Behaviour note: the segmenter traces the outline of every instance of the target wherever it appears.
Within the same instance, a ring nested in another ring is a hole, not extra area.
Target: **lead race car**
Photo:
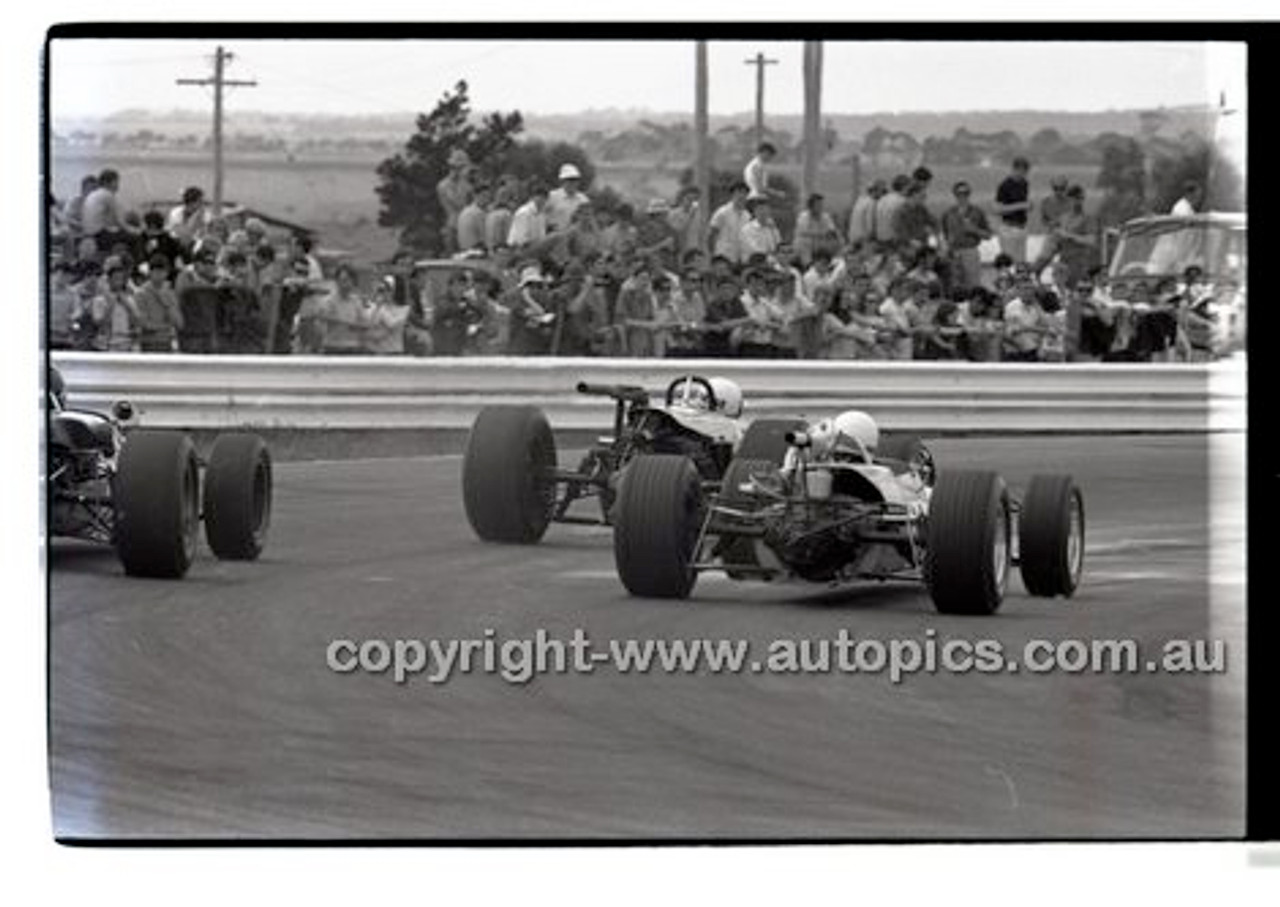
[[[1033,475],[1022,497],[1012,494],[1001,477],[993,471],[939,470],[928,447],[914,436],[881,439],[877,424],[865,412],[851,411],[786,434],[788,449],[781,465],[737,456],[727,468],[720,489],[707,493],[690,462],[677,455],[642,456],[633,461],[619,489],[614,528],[615,565],[620,579],[631,595],[680,599],[690,595],[700,572],[722,571],[735,580],[793,579],[828,585],[863,580],[907,580],[924,584],[939,612],[951,614],[993,614],[1004,601],[1010,567],[1018,565],[1027,591],[1036,597],[1072,596],[1081,581],[1084,555],[1084,510],[1082,493],[1068,475]]]
[[[675,456],[690,464],[696,482],[715,488],[735,455],[780,464],[786,451],[785,433],[803,424],[798,420],[758,419],[744,431],[740,421],[745,402],[739,385],[727,378],[684,375],[672,380],[655,406],[646,388],[630,385],[579,383],[575,390],[582,395],[608,397],[614,401],[612,432],[599,437],[573,470],[559,467],[554,434],[543,410],[531,405],[496,405],[483,408],[472,425],[464,455],[462,477],[464,506],[469,523],[483,541],[526,544],[539,542],[551,522],[610,525],[620,480],[632,461],[640,455],[660,454]],[[569,513],[576,501],[597,501],[599,514]]]
[[[215,439],[206,462],[201,460],[190,437],[184,432],[132,427],[135,413],[129,402],[117,401],[111,414],[68,408],[62,376],[54,369],[50,374],[47,490],[50,534],[113,546],[128,576],[181,578],[193,563],[202,518],[208,545],[220,560],[256,560],[264,549],[270,520],[273,475],[270,455],[263,440],[256,434],[239,432],[221,434]]]

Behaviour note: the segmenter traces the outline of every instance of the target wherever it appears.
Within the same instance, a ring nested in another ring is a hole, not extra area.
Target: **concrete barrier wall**
[[[543,407],[556,428],[597,428],[609,423],[611,402],[575,393],[576,382],[640,384],[656,394],[678,375],[690,372],[728,377],[742,385],[747,402],[744,417],[796,415],[818,417],[854,407],[869,410],[888,429],[1002,431],[1193,431],[1245,429],[1245,364],[1240,360],[1211,364],[1061,364],[696,360],[557,358],[462,358],[288,357],[57,353],[52,356],[67,382],[72,405],[105,411],[119,398],[133,402],[143,424],[163,427],[222,428],[233,426],[310,429],[465,428],[483,406],[495,403],[530,403]]]

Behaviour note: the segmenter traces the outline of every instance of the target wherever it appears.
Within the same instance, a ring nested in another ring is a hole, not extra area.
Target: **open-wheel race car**
[[[636,457],[620,486],[614,521],[614,551],[618,576],[631,595],[685,599],[702,571],[722,571],[737,580],[793,579],[828,584],[867,580],[904,580],[923,583],[940,613],[989,615],[1001,607],[1011,566],[1019,566],[1026,591],[1037,597],[1072,596],[1080,582],[1084,557],[1084,511],[1082,494],[1069,475],[1035,475],[1018,498],[995,471],[939,470],[928,447],[914,436],[881,438],[875,422],[865,412],[851,411],[786,434],[789,448],[782,465],[738,456],[728,465],[720,488],[708,493],[688,459],[672,454]]]
[[[216,557],[226,560],[256,560],[264,548],[270,520],[273,478],[271,456],[259,435],[244,432],[222,433],[215,439],[206,461],[200,458],[190,437],[185,432],[129,427],[135,413],[129,402],[116,402],[110,415],[67,407],[62,377],[54,369],[50,376],[47,483],[49,528],[51,536],[71,537],[114,547],[127,575],[178,579],[186,574],[195,557],[200,524],[203,519],[206,539]]]
[[[473,423],[464,454],[462,478],[464,506],[470,524],[481,539],[494,542],[533,543],[540,540],[551,522],[610,525],[621,476],[638,455],[668,455],[687,463],[699,485],[714,489],[735,455],[780,464],[787,449],[785,433],[802,424],[797,420],[755,420],[745,433],[740,426],[743,395],[737,384],[725,378],[685,375],[672,380],[655,406],[645,387],[581,382],[575,387],[579,394],[610,397],[615,403],[611,433],[598,438],[573,470],[558,465],[555,438],[544,411],[532,405],[494,405],[483,408]],[[574,502],[594,500],[599,505],[596,513],[569,513]]]

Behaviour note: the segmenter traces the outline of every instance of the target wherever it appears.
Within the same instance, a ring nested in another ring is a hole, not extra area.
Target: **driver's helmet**
[[[742,414],[744,400],[742,391],[737,383],[729,379],[721,377],[711,377],[708,382],[715,394],[721,412],[728,417],[736,418]]]
[[[814,454],[820,458],[838,455],[852,455],[861,459],[864,451],[867,457],[873,457],[878,446],[879,430],[873,418],[863,411],[851,410],[819,422],[808,431]]]
[[[672,405],[697,412],[711,411],[711,401],[706,388],[703,383],[691,376],[685,378],[678,386],[672,400]]]
[[[834,450],[854,452],[864,451],[869,456],[874,456],[879,440],[879,429],[874,419],[864,411],[850,410],[837,415],[833,420],[835,432]]]

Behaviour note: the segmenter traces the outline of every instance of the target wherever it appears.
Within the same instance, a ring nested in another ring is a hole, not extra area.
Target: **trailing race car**
[[[789,449],[781,465],[738,456],[727,467],[720,490],[707,493],[692,464],[680,455],[641,456],[632,462],[619,490],[614,529],[615,564],[621,581],[631,594],[644,597],[686,598],[702,571],[724,571],[732,579],[793,579],[830,584],[865,579],[918,581],[926,586],[938,611],[953,614],[992,614],[1003,602],[1010,566],[1019,565],[1026,590],[1035,596],[1072,596],[1081,579],[1084,554],[1084,512],[1082,495],[1070,476],[1034,475],[1021,499],[1012,495],[999,475],[990,471],[939,471],[928,448],[914,436],[881,439],[875,422],[866,413],[850,411],[787,435]]]
[[[780,464],[786,451],[785,433],[803,424],[798,420],[756,420],[744,433],[739,422],[744,400],[739,385],[725,378],[686,375],[677,378],[666,388],[661,405],[652,405],[648,391],[638,386],[579,383],[576,388],[580,394],[611,397],[615,403],[612,433],[599,438],[573,470],[558,467],[555,439],[545,413],[530,405],[497,405],[484,408],[473,423],[464,455],[462,482],[467,518],[480,539],[493,542],[534,543],[541,539],[551,521],[605,526],[611,522],[620,477],[634,457],[644,454],[668,454],[688,463],[695,481],[715,487],[735,454]],[[595,498],[600,506],[598,517],[568,513],[575,501]]]
[[[203,517],[207,543],[220,560],[256,560],[263,550],[270,520],[273,475],[270,455],[261,437],[250,433],[228,433],[217,436],[206,463],[199,459],[190,436],[182,432],[125,427],[135,414],[128,402],[116,402],[111,416],[67,408],[62,378],[55,369],[50,375],[48,442],[48,509],[51,534],[114,546],[128,576],[179,578],[185,575],[194,559],[200,522]]]

